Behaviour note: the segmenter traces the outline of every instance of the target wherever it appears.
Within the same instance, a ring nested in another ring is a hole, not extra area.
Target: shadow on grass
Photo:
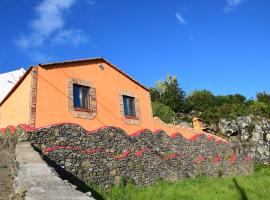
[[[247,195],[245,191],[238,183],[234,177],[233,179],[233,183],[234,181],[235,186],[238,190],[238,191],[241,196],[241,200],[248,200],[248,199]]]
[[[55,162],[43,154],[42,153],[39,149],[34,146],[32,147],[38,152],[39,152],[44,161],[51,167],[55,170],[61,179],[66,180],[72,184],[76,186],[77,186],[77,190],[82,191],[80,192],[86,193],[90,191],[93,197],[98,200],[105,200],[103,196],[93,189],[91,188],[83,181],[64,169]]]

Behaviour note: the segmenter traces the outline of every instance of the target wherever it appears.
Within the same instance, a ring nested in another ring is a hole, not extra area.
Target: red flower
[[[61,149],[72,150],[80,150],[80,147],[76,146],[56,146],[54,147],[50,147],[43,150],[43,153],[47,153],[57,150]]]
[[[207,137],[208,141],[211,141],[215,138],[213,136],[209,135]]]
[[[124,152],[120,155],[117,157],[115,158],[118,160],[122,159],[129,155],[129,153],[130,152],[126,151]]]
[[[4,128],[0,128],[0,132],[4,134],[6,131],[6,129]]]
[[[199,164],[205,160],[205,157],[201,156],[199,156],[193,161],[197,164]]]
[[[220,163],[219,162],[223,159],[218,155],[214,157],[212,161],[214,164]]]
[[[12,125],[10,125],[6,128],[9,129],[11,133],[14,133],[16,129],[16,127]]]
[[[243,158],[245,159],[243,160],[247,161],[251,161],[253,159],[249,156],[247,156]]]
[[[139,130],[131,134],[130,136],[133,137],[140,135],[141,133],[147,130],[148,129],[142,129],[140,130]]]
[[[171,155],[170,153],[167,157],[168,160],[171,159],[175,158],[178,154],[176,153],[172,153]]]
[[[24,124],[19,124],[18,126],[24,130],[26,132],[37,130],[35,128],[28,126],[30,125]]]
[[[84,153],[89,154],[94,154],[102,151],[104,149],[100,148],[94,148],[96,149],[91,149],[90,151],[90,149],[82,151],[80,152]]]
[[[143,153],[147,151],[147,149],[143,148],[142,149],[135,152],[135,156],[137,157],[141,157]]]
[[[223,144],[223,141],[221,140],[217,140],[216,143],[219,144]]]
[[[232,154],[229,160],[230,163],[235,163],[237,160],[237,156],[234,152],[234,154]]]
[[[163,129],[158,129],[153,132],[156,134],[163,131]]]
[[[193,136],[189,139],[189,140],[193,142],[194,141],[203,134],[197,134]]]
[[[178,135],[179,135],[177,131],[176,133],[171,134],[170,137],[174,138]]]

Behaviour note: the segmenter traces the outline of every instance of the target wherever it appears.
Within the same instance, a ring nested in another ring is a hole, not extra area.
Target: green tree
[[[259,102],[263,102],[269,105],[270,105],[270,94],[269,94],[265,92],[258,92],[256,95],[258,103]]]
[[[165,80],[158,81],[155,88],[150,88],[150,92],[152,101],[160,102],[161,103],[169,107],[175,112],[179,112],[183,110],[184,106],[185,96],[185,92],[179,86],[176,76],[172,76],[168,75]]]
[[[256,101],[252,100],[254,101],[249,101],[248,105],[247,103],[247,108],[250,112],[251,113],[256,116],[256,115],[259,116],[266,117],[270,117],[270,105],[264,102]]]
[[[191,92],[191,93],[187,98],[186,100],[188,105],[194,110],[199,111],[204,111],[210,108],[215,106],[215,96],[210,91],[206,90],[198,90]]]
[[[220,106],[226,104],[244,104],[246,100],[246,97],[242,96],[244,95],[237,94],[233,94],[235,95],[229,95],[215,96],[216,100],[214,101],[216,101],[216,105]]]
[[[170,107],[158,102],[152,102],[153,115],[156,117],[158,117],[163,121],[167,123],[171,123],[173,122],[176,115],[175,114],[171,108]]]
[[[150,93],[152,103],[153,102],[159,102],[160,100],[160,95],[159,91],[155,88],[154,87],[150,87],[149,91]]]

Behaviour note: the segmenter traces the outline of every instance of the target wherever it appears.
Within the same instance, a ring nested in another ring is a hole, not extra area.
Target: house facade
[[[153,131],[161,128],[169,134],[180,132],[184,137],[189,138],[197,134],[196,130],[190,128],[165,124],[158,118],[153,118],[150,95],[148,89],[103,58],[88,59],[41,64],[29,68],[17,83],[0,103],[0,127],[6,127],[10,125],[27,124],[36,128],[47,126],[54,124],[70,122],[79,124],[88,130],[93,130],[105,126],[115,126],[124,129],[127,133],[131,134],[139,130],[147,128]]]
[[[34,127],[39,127],[57,123],[71,122],[80,124],[85,128],[89,130],[109,125],[120,127],[124,129],[128,132],[132,132],[144,127],[153,128],[153,120],[151,106],[151,102],[148,89],[121,71],[103,58],[96,58],[92,59],[80,60],[46,64],[42,64],[30,68],[15,87],[1,103],[0,108],[0,128],[12,124],[17,124],[21,123],[28,124]]]

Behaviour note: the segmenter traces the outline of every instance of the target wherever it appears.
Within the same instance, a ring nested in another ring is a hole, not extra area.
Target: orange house
[[[124,129],[127,133],[131,134],[141,129],[147,128],[153,131],[157,129],[162,129],[169,134],[180,132],[187,138],[193,137],[197,133],[194,129],[165,124],[158,118],[153,118],[150,95],[148,89],[144,86],[123,72],[115,66],[103,58],[88,59],[68,61],[45,64],[39,64],[28,69],[24,75],[2,101],[0,104],[0,127],[5,127],[9,125],[28,124],[33,127],[41,127],[59,123],[70,122],[82,125],[85,129],[90,130],[96,129],[105,126],[115,126]]]

